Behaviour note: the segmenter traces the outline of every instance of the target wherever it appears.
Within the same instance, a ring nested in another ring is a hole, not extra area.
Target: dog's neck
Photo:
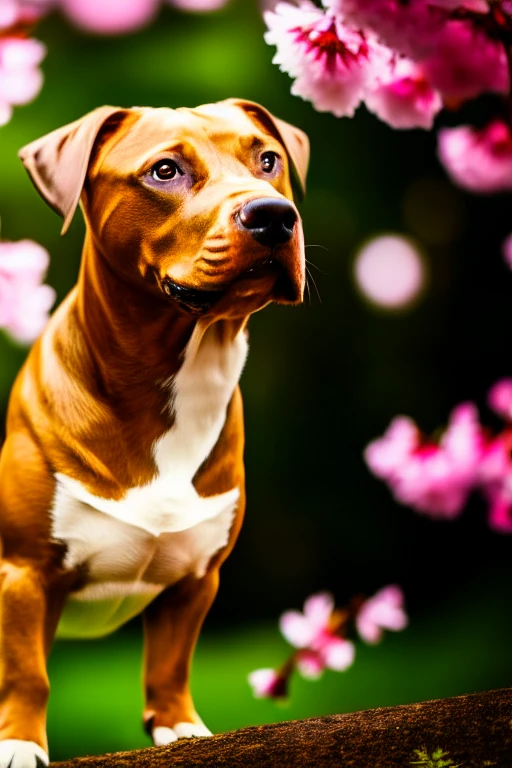
[[[100,372],[105,383],[110,382],[115,389],[118,382],[142,384],[147,377],[152,383],[158,380],[167,380],[176,374],[180,366],[184,350],[194,330],[196,320],[182,312],[162,295],[161,299],[149,290],[144,290],[121,275],[116,274],[88,232],[85,239],[77,290],[77,310],[80,323],[87,345],[102,368]]]
[[[97,379],[101,389],[108,395],[113,403],[138,413],[142,404],[160,413],[165,406],[170,384],[182,366],[186,350],[188,358],[197,353],[206,332],[210,337],[214,333],[220,346],[227,349],[240,331],[246,326],[248,317],[235,319],[195,318],[180,309],[162,293],[161,297],[150,290],[141,290],[140,285],[116,274],[100,250],[88,231],[85,240],[79,277],[75,295],[75,309],[80,335],[95,369],[89,374]]]
[[[53,372],[59,367],[66,375],[52,379],[52,387],[47,396],[52,398],[56,414],[73,401],[73,411],[68,416],[66,428],[71,442],[80,440],[80,457],[70,452],[61,471],[79,479],[90,492],[110,498],[120,498],[128,487],[149,483],[155,475],[154,445],[175,423],[175,410],[173,406],[174,383],[186,360],[190,366],[196,355],[202,372],[212,345],[217,351],[215,360],[219,371],[230,370],[233,356],[240,347],[239,333],[246,319],[235,320],[197,321],[174,306],[116,276],[87,236],[79,279],[76,287],[52,318],[42,353],[45,367]]]

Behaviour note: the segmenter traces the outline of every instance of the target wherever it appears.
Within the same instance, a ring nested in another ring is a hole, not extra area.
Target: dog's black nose
[[[242,227],[248,231],[256,241],[264,245],[271,246],[286,242],[291,239],[297,219],[297,213],[292,203],[285,199],[273,198],[257,198],[244,204],[238,214],[238,219]]]

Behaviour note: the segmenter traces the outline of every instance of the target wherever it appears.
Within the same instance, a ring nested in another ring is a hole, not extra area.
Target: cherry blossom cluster
[[[59,10],[72,22],[91,33],[112,35],[130,33],[148,25],[155,19],[163,0],[91,0],[2,0],[0,11],[0,25],[4,18],[10,26],[21,15],[24,19],[29,18],[34,22],[51,10]],[[169,5],[187,11],[212,11],[223,7],[228,0],[166,0]]]
[[[287,697],[289,680],[295,669],[306,679],[318,679],[326,668],[342,672],[353,664],[355,657],[355,644],[347,637],[353,627],[365,642],[372,644],[380,642],[384,630],[402,630],[408,625],[408,618],[404,609],[404,597],[401,589],[393,584],[382,589],[369,599],[354,598],[346,608],[336,609],[333,597],[328,593],[321,593],[310,596],[305,602],[303,612],[289,611],[282,615],[279,624],[282,635],[296,649],[279,670],[268,668],[255,670],[249,674],[249,682],[256,697],[278,699]]]
[[[39,67],[46,54],[46,49],[43,43],[29,36],[32,29],[42,17],[52,10],[59,10],[73,23],[84,30],[97,34],[114,35],[132,32],[144,27],[155,19],[161,4],[161,0],[78,0],[0,0],[0,126],[5,125],[11,119],[14,106],[27,104],[37,96],[43,84],[43,75]],[[169,4],[186,11],[212,11],[224,6],[228,0],[168,0]]]
[[[148,25],[155,20],[162,4],[160,0],[103,0],[54,0],[54,6],[59,7],[70,21],[86,31],[102,35],[116,35],[130,33]],[[167,4],[185,11],[199,12],[214,11],[224,6],[228,0],[166,0]]]
[[[512,0],[322,0],[322,8],[307,0],[276,3],[275,9],[264,14],[267,27],[266,42],[278,48],[273,61],[294,79],[292,93],[312,102],[317,110],[331,112],[338,117],[351,116],[361,103],[393,128],[431,128],[436,116],[445,105],[454,108],[485,93],[496,94],[495,118],[479,129],[469,126],[442,129],[439,136],[439,157],[456,183],[474,192],[491,192],[512,188],[512,123],[509,74],[512,70]]]
[[[17,342],[23,344],[30,344],[40,335],[48,320],[49,312],[56,299],[56,294],[53,288],[42,283],[49,264],[49,254],[43,247],[31,240],[23,240],[16,242],[0,241],[0,328],[6,332]]]
[[[396,417],[382,437],[370,443],[365,450],[365,459],[370,471],[387,483],[398,502],[433,518],[442,519],[453,519],[460,516],[471,493],[476,490],[480,491],[488,505],[488,524],[494,530],[501,533],[512,533],[512,379],[502,379],[493,385],[488,395],[488,404],[505,422],[504,428],[497,435],[481,425],[476,407],[470,403],[464,403],[453,410],[446,428],[437,441],[422,434],[413,421],[405,416]]]
[[[20,0],[3,0],[0,4],[0,127],[11,119],[13,107],[29,103],[37,96],[42,86],[43,76],[39,66],[46,53],[46,48],[40,41],[28,37],[29,31],[43,13],[43,7],[36,3],[24,2]]]

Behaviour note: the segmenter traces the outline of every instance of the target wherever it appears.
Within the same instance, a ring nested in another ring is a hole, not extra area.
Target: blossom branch
[[[476,407],[470,403],[461,404],[452,412],[447,428],[436,441],[422,434],[413,421],[405,417],[394,418],[384,436],[367,445],[364,455],[367,465],[374,474],[387,483],[397,501],[435,519],[453,519],[460,516],[472,492],[479,491],[488,503],[488,524],[494,531],[512,534],[512,379],[503,379],[495,383],[488,394],[488,402],[491,408],[506,421],[504,428],[495,434],[480,424]]]
[[[16,242],[0,241],[0,328],[19,344],[30,344],[40,335],[48,320],[48,315],[56,297],[55,289],[42,283],[49,264],[49,254],[42,246],[32,240],[23,240]]]
[[[317,110],[331,112],[338,117],[352,116],[361,103],[392,127],[398,129],[417,128],[430,129],[444,105],[454,108],[485,93],[495,94],[507,105],[505,121],[497,106],[495,118],[480,131],[468,125],[443,129],[439,136],[439,158],[455,183],[473,192],[489,193],[512,188],[512,53],[512,6],[509,0],[357,0],[322,0],[322,8],[306,0],[295,2],[280,2],[264,15],[267,25],[266,42],[278,48],[273,61],[293,78],[292,93],[310,101]]]
[[[43,74],[39,67],[46,54],[46,46],[29,36],[37,23],[50,11],[59,10],[75,25],[89,32],[102,35],[118,35],[136,31],[146,26],[155,19],[160,7],[161,0],[64,0],[0,0],[0,127],[10,121],[14,106],[29,104],[39,93],[43,83]],[[167,0],[171,5],[183,11],[196,12],[214,11],[225,5],[228,0]]]
[[[249,682],[256,697],[278,699],[287,697],[290,677],[297,670],[305,679],[318,679],[325,669],[343,671],[353,664],[355,657],[355,645],[348,637],[356,631],[365,642],[373,644],[379,642],[385,629],[398,631],[407,627],[408,619],[404,609],[404,596],[399,586],[391,585],[382,589],[371,598],[355,597],[343,608],[335,608],[333,597],[328,593],[314,594],[305,601],[303,613],[296,611],[288,611],[281,616],[279,624],[282,635],[295,649],[278,670],[267,668],[255,670],[249,676]]]

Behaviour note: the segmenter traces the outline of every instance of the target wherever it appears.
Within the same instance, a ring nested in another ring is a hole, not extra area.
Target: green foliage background
[[[243,377],[247,431],[248,513],[240,543],[224,568],[220,594],[202,634],[194,671],[194,689],[200,714],[215,732],[285,718],[304,717],[458,694],[510,684],[510,538],[497,536],[486,528],[483,502],[474,499],[460,521],[438,524],[395,505],[386,489],[367,473],[360,455],[367,442],[381,433],[395,413],[409,413],[428,431],[444,421],[454,403],[470,399],[483,406],[488,385],[511,372],[508,329],[512,277],[499,256],[499,244],[510,228],[510,197],[474,199],[452,188],[435,160],[435,134],[418,131],[396,132],[361,110],[353,120],[338,120],[289,95],[290,80],[271,63],[273,52],[263,41],[264,26],[256,1],[233,0],[223,11],[206,15],[183,14],[165,7],[151,28],[120,38],[97,38],[74,29],[55,13],[43,22],[35,34],[48,45],[43,91],[33,104],[17,110],[11,123],[0,130],[0,209],[3,239],[36,239],[52,253],[49,281],[63,298],[76,279],[84,228],[78,216],[66,238],[59,237],[60,221],[36,195],[15,154],[22,145],[101,104],[191,106],[237,95],[258,101],[283,118],[302,127],[311,137],[312,160],[307,199],[301,207],[312,270],[320,294],[300,309],[270,307],[251,321],[251,353]],[[136,622],[101,643],[56,643],[50,662],[52,690],[49,726],[52,759],[146,745],[140,726],[140,625]],[[408,597],[412,627],[375,648],[358,647],[355,666],[342,675],[331,673],[316,683],[295,680],[288,709],[252,699],[245,675],[256,667],[278,665],[288,653],[275,624],[280,611],[299,606],[313,590],[331,589],[339,603],[392,582],[401,583]],[[371,308],[359,296],[351,279],[355,249],[365,238],[389,230],[409,232],[423,248],[430,283],[423,300],[407,312],[386,314]],[[5,412],[9,389],[26,351],[0,338],[0,409]]]

